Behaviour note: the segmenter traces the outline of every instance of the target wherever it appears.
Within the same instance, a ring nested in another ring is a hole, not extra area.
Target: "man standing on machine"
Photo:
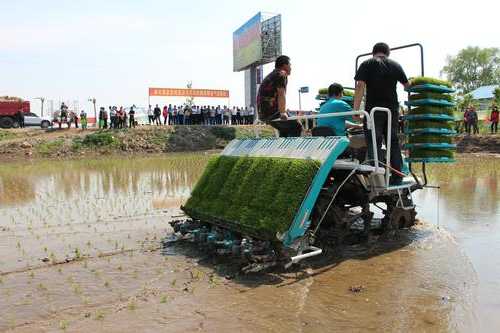
[[[391,141],[390,166],[394,169],[400,172],[402,168],[402,159],[398,136],[398,128],[399,106],[396,88],[397,82],[400,82],[405,88],[409,86],[409,82],[404,71],[399,63],[389,59],[390,49],[386,43],[378,43],[374,45],[372,52],[373,57],[363,62],[357,70],[355,77],[356,83],[354,102],[354,110],[359,110],[366,89],[365,111],[369,112],[374,107],[384,107],[391,110]],[[387,113],[377,112],[374,116],[376,138],[378,155],[379,159],[383,156],[381,149],[382,139],[387,140]],[[367,140],[369,159],[373,159],[373,147],[371,133],[367,129],[366,118],[364,124],[366,140]],[[400,174],[392,172],[390,183],[392,185],[397,185],[401,184],[402,178]]]
[[[303,128],[296,120],[289,120],[286,111],[286,95],[287,79],[291,72],[290,57],[281,54],[276,60],[275,65],[275,69],[265,78],[260,86],[257,98],[257,103],[259,119],[265,122],[279,131],[280,137],[299,137]],[[278,119],[279,117],[280,121],[272,121]]]

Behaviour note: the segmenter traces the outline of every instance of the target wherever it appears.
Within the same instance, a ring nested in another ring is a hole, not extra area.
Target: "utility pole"
[[[37,97],[34,99],[37,99],[41,101],[41,117],[43,117],[44,105],[45,97]]]
[[[94,114],[95,124],[96,129],[98,125],[97,115],[96,106],[96,99],[94,98],[89,98],[88,101],[93,103]]]

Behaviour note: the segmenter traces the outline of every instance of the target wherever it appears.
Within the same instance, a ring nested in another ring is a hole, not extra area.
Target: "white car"
[[[32,126],[38,126],[44,129],[48,128],[52,126],[52,121],[47,117],[41,117],[35,114],[35,113],[30,112],[24,114],[24,123],[25,127]]]

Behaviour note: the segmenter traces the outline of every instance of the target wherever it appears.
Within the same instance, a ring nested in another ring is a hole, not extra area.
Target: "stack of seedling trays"
[[[410,151],[408,162],[443,163],[455,162],[454,153],[456,146],[453,142],[453,136],[457,133],[454,129],[454,122],[453,109],[454,105],[452,95],[454,90],[449,82],[432,78],[422,77],[412,79],[412,86],[407,89],[409,93],[409,99],[407,103],[409,111],[404,117],[405,123],[405,133],[408,137],[407,143],[404,148]]]
[[[340,99],[347,103],[352,107],[353,107],[354,97],[354,91],[353,91],[349,89],[344,89],[343,93],[343,97]],[[321,101],[321,106],[327,99],[328,101],[328,88],[323,88],[319,89],[318,94],[316,97],[317,100],[323,101],[322,103]]]

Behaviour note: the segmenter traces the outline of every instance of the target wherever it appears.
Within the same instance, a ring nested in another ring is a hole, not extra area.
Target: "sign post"
[[[301,94],[304,93],[308,93],[309,91],[309,87],[305,86],[306,87],[301,87],[298,92],[299,92],[299,111],[302,111],[301,104]]]

